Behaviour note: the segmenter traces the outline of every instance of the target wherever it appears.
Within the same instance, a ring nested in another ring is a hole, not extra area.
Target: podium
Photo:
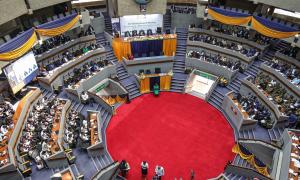
[[[142,94],[151,92],[155,90],[157,94],[157,91],[169,91],[171,86],[172,73],[161,73],[159,74],[150,74],[144,75],[146,74],[142,74],[139,76],[140,88],[140,93]]]

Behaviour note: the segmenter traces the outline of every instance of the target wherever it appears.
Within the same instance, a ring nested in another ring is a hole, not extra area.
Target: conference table
[[[142,74],[139,76],[140,84],[140,91],[142,94],[151,92],[153,90],[153,86],[156,84],[158,84],[160,88],[160,90],[169,91],[171,86],[171,84],[172,74],[168,73],[162,73],[158,74]]]
[[[177,35],[175,34],[164,34],[162,35],[142,36],[134,37],[130,37],[114,38],[112,42],[112,46],[115,54],[118,60],[118,61],[122,61],[123,57],[127,58],[132,55],[136,58],[143,57],[159,56],[163,55],[168,56],[174,56],[176,52]]]
[[[299,149],[295,146],[299,146],[300,144],[299,139],[299,135],[295,133],[291,132],[289,132],[292,137],[294,135],[298,138],[292,138],[291,156],[291,158],[289,169],[289,178],[288,178],[289,180],[293,179],[294,180],[298,180],[299,178],[299,165],[296,165],[296,164],[292,159],[293,158],[299,161],[300,161],[299,154],[300,154]]]
[[[91,113],[90,116],[90,129],[91,141],[91,145],[94,145],[99,142],[98,133],[98,127],[97,114],[95,113]]]
[[[231,98],[232,100],[237,107],[241,113],[243,117],[243,119],[249,119],[249,117],[248,113],[244,110],[242,106],[236,99],[234,101],[234,97],[233,94],[230,94],[229,96],[230,100]],[[231,109],[234,111],[233,106]]]

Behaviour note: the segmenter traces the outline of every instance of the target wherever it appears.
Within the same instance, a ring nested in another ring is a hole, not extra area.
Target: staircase
[[[226,93],[230,92],[229,91],[228,89],[220,86],[217,86],[212,93],[209,98],[208,102],[215,107],[220,110],[222,109],[222,103],[224,99]]]
[[[178,28],[176,32],[177,36],[177,45],[175,59],[174,58],[173,73],[174,73],[172,78],[171,87],[170,91],[175,92],[183,92],[184,90],[184,88],[188,75],[184,73],[185,69],[185,65],[186,49],[186,43],[188,34],[188,30],[183,28]]]
[[[136,77],[128,75],[128,73],[124,66],[120,63],[118,64],[117,65],[117,76],[120,81],[121,85],[127,90],[129,94],[129,98],[130,100],[135,98],[141,95],[135,78]]]
[[[166,30],[167,29],[171,29],[171,10],[170,9],[166,9],[166,13],[163,17],[164,29]]]
[[[96,34],[96,43],[103,46],[105,48],[106,52],[106,59],[113,64],[116,64],[118,61],[115,55],[114,54],[112,47],[110,46],[108,41],[107,40],[104,35],[104,33],[99,33],[101,34]]]
[[[243,158],[242,159],[240,155],[236,154],[236,155],[233,162],[231,163],[234,165],[246,168],[249,168],[254,169],[254,167],[245,160]]]
[[[230,173],[225,172],[224,175],[224,177],[225,175],[227,179],[232,180],[248,180],[249,178],[236,174]]]
[[[275,127],[271,129],[268,129],[268,133],[270,137],[271,141],[275,141],[279,140],[284,130],[284,128],[280,127]]]
[[[107,12],[102,12],[103,16],[104,16],[105,26],[105,31],[109,33],[112,33],[112,25],[111,18]]]

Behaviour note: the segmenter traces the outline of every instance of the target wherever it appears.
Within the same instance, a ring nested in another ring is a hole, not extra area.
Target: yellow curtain
[[[33,32],[32,36],[29,38],[27,42],[20,47],[14,50],[4,53],[0,54],[0,60],[8,61],[11,60],[15,59],[20,57],[26,53],[30,50],[37,40],[37,37],[35,32]]]
[[[116,99],[111,97],[110,95],[108,98],[108,101],[109,105],[112,105],[116,103]]]
[[[259,32],[260,33],[264,35],[269,37],[282,39],[287,38],[294,36],[300,32],[284,32],[273,30],[265,26],[258,21],[253,17],[252,20],[252,28]]]
[[[48,29],[36,29],[36,33],[37,31],[40,35],[45,36],[56,36],[61,34],[67,31],[71,28],[79,21],[80,17],[80,15],[77,15],[75,18],[68,23],[62,26],[56,28]]]
[[[142,93],[146,93],[150,92],[150,78],[149,77],[145,77],[145,78],[140,80],[140,92]]]
[[[118,61],[122,61],[123,56],[124,57],[126,58],[129,56],[127,55],[132,55],[131,49],[131,45],[130,42],[126,42],[122,40],[124,39],[118,38],[114,38],[112,42],[112,46],[114,51],[115,56],[117,57]]]
[[[126,101],[126,97],[122,98],[119,96],[116,97],[116,102],[121,103],[127,102]]]
[[[163,90],[170,90],[171,80],[171,76],[167,75],[165,76],[161,76],[160,79],[160,89]]]
[[[270,173],[269,175],[268,170],[266,166],[265,167],[261,167],[257,166],[257,163],[256,165],[254,158],[256,157],[253,154],[249,155],[244,154],[240,149],[239,144],[235,144],[233,148],[232,147],[232,152],[237,154],[241,156],[241,158],[242,158],[255,167],[256,170],[260,173],[268,177],[270,177]]]
[[[230,17],[220,14],[209,8],[208,10],[208,14],[216,20],[220,22],[225,24],[236,25],[248,24],[251,20],[251,16],[245,17]]]
[[[176,48],[177,40],[176,38],[171,38],[173,39],[164,39],[163,42],[163,51],[165,56],[174,56],[176,52]]]

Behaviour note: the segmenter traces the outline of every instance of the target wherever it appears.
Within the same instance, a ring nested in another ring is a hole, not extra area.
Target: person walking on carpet
[[[141,169],[142,177],[146,178],[145,177],[147,176],[148,172],[149,165],[148,164],[146,161],[142,161],[141,165]]]
[[[161,180],[162,176],[164,176],[165,172],[163,167],[158,165],[157,165],[155,169],[155,173],[157,177],[158,175],[158,179]]]

